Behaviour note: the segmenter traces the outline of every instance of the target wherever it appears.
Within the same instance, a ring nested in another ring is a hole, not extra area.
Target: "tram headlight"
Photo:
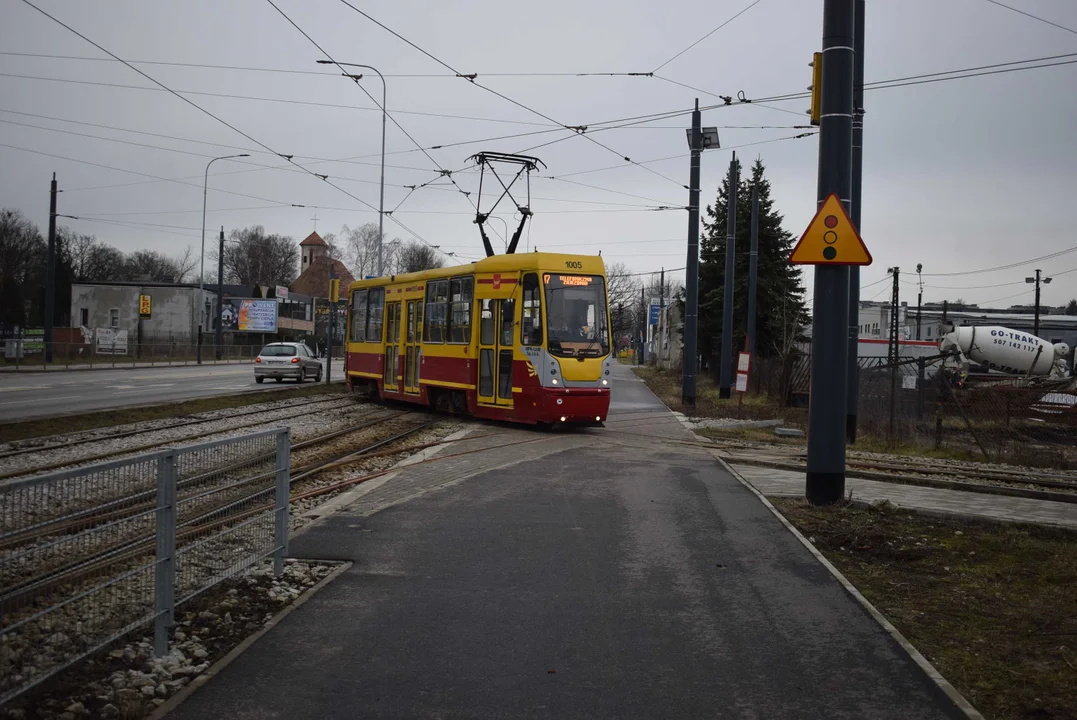
[[[602,381],[602,385],[605,386],[609,385],[608,384],[608,380],[607,379],[603,379]]]
[[[555,385],[559,384],[559,382],[557,378],[553,378],[551,381],[552,384]]]

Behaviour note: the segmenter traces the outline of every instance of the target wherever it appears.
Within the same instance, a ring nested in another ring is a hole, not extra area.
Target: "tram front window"
[[[548,349],[554,355],[565,357],[599,357],[609,353],[609,334],[607,324],[607,313],[604,281],[601,276],[567,275],[548,273],[543,275],[546,298]]]

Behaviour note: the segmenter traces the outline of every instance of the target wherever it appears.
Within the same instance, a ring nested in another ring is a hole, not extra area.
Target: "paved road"
[[[290,551],[298,557],[349,559],[355,565],[289,616],[168,716],[177,720],[213,718],[956,718],[959,711],[764,506],[699,448],[662,441],[686,436],[677,422],[626,368],[618,368],[609,428],[569,433],[543,433],[499,428],[503,434],[456,443],[445,460],[412,466],[294,539]],[[458,454],[485,445],[482,454]]]
[[[51,371],[47,373],[0,374],[0,423],[61,414],[76,413],[110,408],[185,400],[193,398],[230,394],[257,389],[277,389],[296,386],[294,382],[277,383],[272,381],[259,385],[254,382],[252,364],[238,364],[103,370]],[[343,380],[342,363],[338,361],[334,365],[332,375],[334,380]]]

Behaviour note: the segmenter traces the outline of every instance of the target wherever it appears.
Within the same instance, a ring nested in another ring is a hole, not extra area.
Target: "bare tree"
[[[30,306],[40,295],[43,300],[44,268],[47,246],[37,226],[27,219],[18,210],[6,209],[0,212],[0,323],[25,324]]]
[[[248,228],[233,230],[230,235],[231,242],[225,246],[224,265],[226,279],[243,285],[290,285],[296,278],[300,252],[298,247],[292,238],[275,234],[267,235],[262,226],[253,226]]]
[[[354,229],[346,225],[342,226],[340,233],[341,256],[355,278],[361,278],[377,273],[379,238],[379,232],[377,223],[367,223]],[[390,267],[386,262],[385,266]]]
[[[146,250],[135,251],[125,257],[123,269],[123,279],[135,281],[140,280],[146,280],[154,282],[177,283],[183,282],[186,277],[196,265],[192,248],[188,247],[184,255],[178,258],[171,258],[159,252]]]
[[[395,273],[408,273],[439,268],[444,266],[444,260],[433,247],[416,241],[410,241],[405,243],[397,243],[395,247],[393,268]]]

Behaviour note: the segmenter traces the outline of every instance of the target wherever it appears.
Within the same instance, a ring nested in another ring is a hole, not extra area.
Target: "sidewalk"
[[[852,492],[853,500],[871,503],[886,500],[899,507],[947,515],[1008,522],[1023,522],[1072,528],[1077,529],[1077,504],[991,495],[973,492],[924,487],[846,477],[846,493]],[[733,468],[745,479],[766,496],[803,496],[805,479],[802,472],[733,464]]]
[[[663,438],[688,438],[678,422],[628,369],[615,366],[614,401],[607,428],[554,434],[485,424],[482,439],[462,440],[441,453],[447,460],[412,465],[294,539],[289,552],[296,557],[351,559],[353,566],[269,632],[169,716],[173,718],[539,717],[560,718],[956,718],[964,715],[760,501],[701,448],[661,442]],[[646,431],[651,440],[617,432],[618,428]]]

